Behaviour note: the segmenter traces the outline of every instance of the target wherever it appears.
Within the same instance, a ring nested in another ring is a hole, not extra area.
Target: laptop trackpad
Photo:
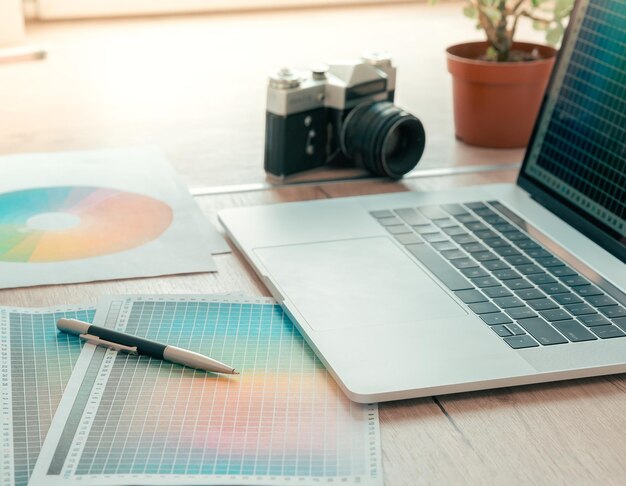
[[[255,249],[255,253],[262,262],[286,300],[291,301],[312,328],[319,331],[340,328],[413,323],[440,318],[445,319],[464,316],[468,313],[440,287],[438,283],[409,256],[387,237],[370,238],[324,242]]]

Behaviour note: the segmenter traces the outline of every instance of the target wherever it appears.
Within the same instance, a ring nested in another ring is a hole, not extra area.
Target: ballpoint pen
[[[229,374],[239,374],[235,369],[225,364],[196,352],[169,345],[159,343],[139,337],[87,323],[79,320],[62,318],[58,320],[57,326],[60,331],[78,335],[87,342],[108,347],[114,349],[137,355],[144,355],[154,358],[168,361],[193,368],[211,372]]]

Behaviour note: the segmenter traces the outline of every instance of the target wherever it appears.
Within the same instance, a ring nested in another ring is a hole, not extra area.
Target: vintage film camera
[[[281,69],[270,77],[267,99],[264,170],[273,176],[280,178],[329,163],[364,167],[376,175],[398,179],[415,167],[424,151],[425,133],[422,123],[414,116],[393,104],[395,88],[396,72],[387,53],[374,52],[364,54],[362,58],[329,65],[314,66],[307,74],[288,69]]]

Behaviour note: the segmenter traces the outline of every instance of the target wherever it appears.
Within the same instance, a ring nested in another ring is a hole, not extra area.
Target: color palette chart
[[[56,328],[56,322],[61,316],[89,321],[94,317],[94,309],[86,307],[63,307],[50,309],[22,309],[0,308],[0,485],[5,486],[26,486],[56,409],[81,350],[81,343],[78,337],[59,333]]]
[[[98,484],[107,485],[130,484],[382,484],[377,405],[359,405],[347,399],[282,310],[270,299],[185,296],[149,297],[135,296],[101,301],[96,323],[129,333],[197,351],[240,369],[241,375],[215,375],[144,357],[138,357],[85,345],[60,409],[66,412],[56,416],[32,479],[31,484]]]
[[[160,236],[171,224],[173,217],[172,209],[164,203],[149,196],[106,188],[90,187],[48,187],[23,190],[0,194],[0,261],[39,263],[82,259],[119,252],[140,246]]]

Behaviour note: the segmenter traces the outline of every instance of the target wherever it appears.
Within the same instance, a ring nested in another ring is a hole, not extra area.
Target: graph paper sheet
[[[56,328],[56,319],[67,317],[89,321],[93,320],[95,309],[75,306],[43,309],[0,308],[0,486],[26,486],[55,411],[70,377],[72,369],[80,354],[81,344],[77,336],[59,333]]]
[[[241,375],[215,375],[144,357],[133,356],[86,344],[43,448],[31,480],[31,485],[212,484],[228,485],[285,484],[382,484],[377,406],[352,403],[344,395],[278,305],[268,299],[255,299],[191,296],[136,296],[105,299],[99,305],[95,323],[122,331],[201,352],[241,370]]]

